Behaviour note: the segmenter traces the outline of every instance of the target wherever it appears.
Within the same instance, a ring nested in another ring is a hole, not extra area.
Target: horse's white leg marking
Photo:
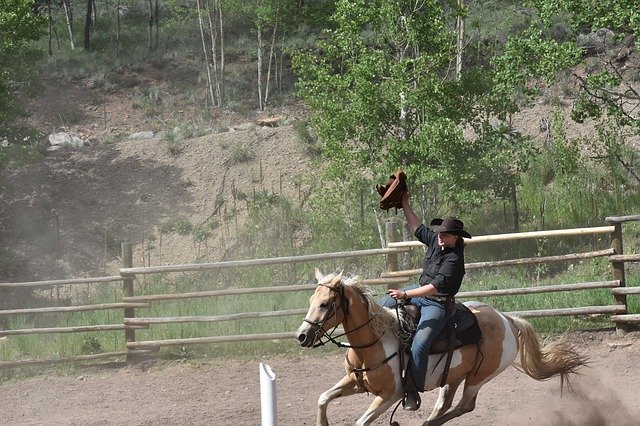
[[[386,411],[395,403],[401,399],[402,395],[400,394],[396,394],[388,397],[376,396],[374,400],[363,415],[363,416],[358,419],[356,423],[357,426],[364,426],[369,425],[376,419]]]
[[[476,397],[478,392],[482,386],[473,386],[465,387],[462,397],[456,406],[450,411],[440,416],[423,423],[423,426],[438,426],[454,418],[471,411],[475,408]]]
[[[442,415],[451,408],[455,394],[459,386],[465,378],[463,378],[458,381],[444,386],[440,388],[438,398],[432,412],[428,418],[430,420]]]
[[[327,406],[330,401],[339,397],[351,395],[364,392],[364,390],[358,387],[356,382],[348,375],[345,375],[338,383],[328,390],[321,394],[318,401],[317,419],[316,422],[317,425],[328,426],[327,410]]]

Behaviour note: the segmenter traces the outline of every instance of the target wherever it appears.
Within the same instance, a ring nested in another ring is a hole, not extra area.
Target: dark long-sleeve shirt
[[[464,257],[464,247],[458,247],[441,249],[437,242],[437,233],[422,223],[415,231],[415,235],[417,239],[427,246],[427,251],[424,260],[422,273],[419,280],[419,285],[433,284],[437,290],[439,295],[454,295],[458,292],[465,274]]]

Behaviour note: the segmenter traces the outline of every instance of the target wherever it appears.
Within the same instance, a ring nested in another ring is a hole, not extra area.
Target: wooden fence
[[[398,256],[423,245],[416,241],[397,241],[396,222],[387,222],[386,235],[387,243],[385,248],[355,251],[260,259],[149,267],[133,267],[131,243],[123,244],[123,266],[117,276],[15,283],[0,283],[0,289],[33,288],[49,288],[53,286],[86,284],[101,285],[122,282],[123,296],[121,302],[71,306],[59,306],[0,310],[0,318],[9,316],[104,310],[124,310],[124,323],[67,327],[56,327],[0,330],[0,340],[15,335],[123,331],[126,350],[54,359],[30,359],[0,362],[0,368],[49,363],[85,361],[126,356],[130,362],[140,355],[153,353],[163,346],[283,339],[294,339],[294,332],[233,335],[142,341],[136,341],[136,330],[148,328],[156,324],[212,322],[297,315],[302,316],[307,312],[307,307],[277,311],[249,312],[224,315],[168,317],[135,317],[135,308],[147,308],[157,301],[217,297],[233,295],[310,291],[315,288],[315,284],[217,290],[168,294],[134,295],[134,277],[139,276],[180,272],[206,271],[257,266],[278,265],[384,255],[386,259],[386,271],[378,278],[364,279],[368,285],[400,286],[421,273],[421,269],[398,270]],[[478,236],[466,241],[471,245],[493,242],[606,234],[611,235],[611,248],[597,251],[486,262],[467,263],[467,270],[562,262],[607,257],[612,267],[612,279],[594,282],[480,291],[462,291],[456,296],[462,299],[583,290],[610,289],[613,304],[603,306],[591,306],[509,312],[509,314],[527,317],[569,316],[582,315],[608,315],[621,333],[640,321],[640,314],[628,313],[627,296],[640,294],[640,286],[626,287],[625,262],[640,262],[640,254],[623,254],[622,225],[629,221],[640,221],[640,215],[619,217],[607,217],[609,226],[496,235]]]

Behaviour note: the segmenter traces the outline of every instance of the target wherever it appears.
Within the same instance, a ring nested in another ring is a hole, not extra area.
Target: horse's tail
[[[518,317],[507,317],[512,325],[517,331],[518,345],[520,354],[520,362],[516,364],[516,367],[534,379],[541,381],[559,375],[561,380],[561,391],[566,381],[570,387],[569,375],[577,372],[579,368],[587,364],[587,358],[579,353],[574,347],[564,340],[557,341],[543,347],[530,323],[523,319]]]

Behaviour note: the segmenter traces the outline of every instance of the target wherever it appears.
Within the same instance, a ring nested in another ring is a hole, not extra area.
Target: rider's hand
[[[389,289],[387,293],[394,299],[399,300],[407,298],[406,292],[402,290],[396,289]]]

